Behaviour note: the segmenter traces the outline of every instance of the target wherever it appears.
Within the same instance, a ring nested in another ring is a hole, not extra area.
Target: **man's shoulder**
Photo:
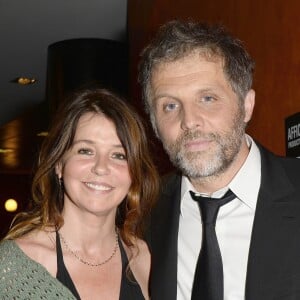
[[[174,171],[175,172],[168,173],[164,175],[163,176],[161,182],[161,192],[163,193],[173,191],[174,189],[178,189],[179,186],[180,188],[181,183],[182,175],[180,172]]]
[[[284,177],[284,173],[292,182],[296,183],[300,183],[300,175],[299,177],[300,169],[300,158],[280,156],[262,147],[260,147],[261,156],[262,160],[262,168],[268,171],[265,172],[269,173],[272,172],[274,177]]]
[[[159,196],[155,206],[154,206],[153,210],[154,214],[158,213],[159,214],[163,211],[165,207],[173,206],[175,202],[180,201],[181,181],[181,174],[177,172],[173,172],[171,173],[165,174],[162,176],[160,190]]]
[[[299,177],[300,171],[300,158],[284,157],[279,157],[279,160],[281,164],[284,169],[286,174],[292,182],[300,187],[300,175]]]
[[[281,164],[291,169],[295,169],[299,168],[300,164],[300,158],[292,157],[288,157],[280,155],[274,153],[268,149],[258,144],[261,155],[263,160],[267,160],[272,162],[276,162]]]

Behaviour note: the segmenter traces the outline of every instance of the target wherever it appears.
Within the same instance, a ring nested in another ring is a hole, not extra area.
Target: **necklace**
[[[103,265],[110,261],[115,255],[117,251],[118,247],[118,234],[116,230],[116,232],[115,245],[112,253],[107,259],[99,263],[96,263],[96,264],[86,261],[82,258],[74,251],[71,249],[64,238],[61,233],[58,233],[59,236],[64,245],[69,252],[78,260],[82,263],[89,266],[94,267],[98,267]]]

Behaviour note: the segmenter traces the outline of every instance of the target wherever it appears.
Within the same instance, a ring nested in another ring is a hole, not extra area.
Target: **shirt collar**
[[[244,163],[240,169],[230,183],[225,187],[213,193],[212,197],[220,197],[230,188],[234,192],[238,199],[239,199],[252,209],[255,210],[257,201],[258,194],[260,186],[261,176],[261,164],[260,153],[258,148],[253,139],[248,135],[246,135],[246,140],[248,145],[250,149],[249,153]],[[185,201],[190,201],[191,197],[189,191],[191,190],[197,192],[189,180],[186,176],[182,176],[181,185],[181,213],[182,211],[182,206]]]
[[[253,140],[249,135],[246,135],[247,144],[249,145],[250,149],[248,156],[244,163],[236,175],[229,184],[229,188],[236,194],[239,199],[252,209],[255,210],[260,186],[261,178],[261,159],[260,152],[257,146]]]

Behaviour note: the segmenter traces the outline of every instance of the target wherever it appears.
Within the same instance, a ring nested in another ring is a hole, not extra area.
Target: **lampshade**
[[[72,39],[60,41],[52,44],[48,46],[47,67],[46,99],[50,106],[50,111],[54,111],[59,103],[64,99],[67,94],[75,89],[83,87],[90,87],[96,85],[102,87],[108,88],[122,96],[128,96],[128,53],[126,44],[116,41],[104,39],[92,38],[82,38],[78,39]]]

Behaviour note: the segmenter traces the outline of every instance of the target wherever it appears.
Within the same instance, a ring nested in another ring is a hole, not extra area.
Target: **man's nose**
[[[203,125],[203,118],[200,112],[199,113],[199,109],[191,105],[183,107],[181,114],[181,129],[186,130],[191,130],[195,128]]]

